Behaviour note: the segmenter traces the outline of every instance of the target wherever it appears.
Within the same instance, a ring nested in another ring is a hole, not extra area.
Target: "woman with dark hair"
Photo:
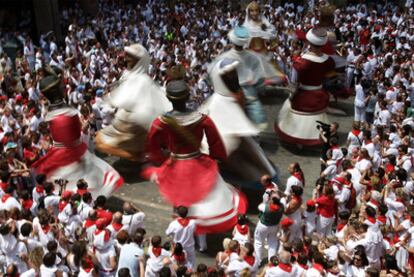
[[[188,269],[192,267],[191,266],[188,261],[187,256],[187,254],[183,248],[182,244],[180,243],[176,243],[174,247],[172,252],[171,261],[172,261],[174,270],[176,270],[181,267],[184,266],[188,268]]]
[[[70,252],[67,256],[66,258],[67,264],[70,269],[71,273],[75,275],[79,273],[79,269],[81,265],[82,260],[87,254],[87,252],[86,243],[82,241],[75,241]]]
[[[294,241],[298,239],[302,239],[302,209],[301,211],[302,200],[303,188],[299,186],[292,186],[291,193],[290,197],[288,197],[286,206],[285,213],[294,223],[290,226],[290,234],[289,241]]]
[[[364,277],[365,275],[365,271],[369,263],[366,255],[365,250],[362,246],[356,246],[355,251],[351,261],[347,269],[347,276],[360,277]]]

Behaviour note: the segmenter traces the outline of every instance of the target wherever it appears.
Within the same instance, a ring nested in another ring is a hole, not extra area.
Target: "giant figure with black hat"
[[[53,142],[53,147],[42,157],[31,166],[37,174],[45,174],[50,182],[60,179],[64,179],[68,181],[66,188],[69,190],[76,190],[76,185],[79,179],[84,179],[87,183],[92,194],[96,197],[100,195],[109,196],[112,192],[123,184],[123,179],[116,170],[112,168],[109,164],[88,151],[87,146],[81,139],[81,123],[79,117],[79,112],[75,109],[68,106],[64,100],[64,85],[61,77],[62,73],[57,67],[47,67],[45,76],[40,82],[40,91],[50,102],[49,109],[46,117]]]
[[[143,169],[142,177],[155,181],[158,185],[161,194],[173,207],[184,206],[189,208],[188,216],[195,219],[197,224],[197,230],[198,234],[207,233],[222,232],[230,230],[237,222],[237,214],[246,212],[246,199],[235,188],[224,182],[219,172],[216,160],[223,160],[227,158],[226,151],[219,133],[210,117],[199,112],[189,110],[186,106],[189,96],[189,89],[184,80],[172,80],[167,85],[167,96],[173,105],[173,109],[154,120],[147,138],[147,150],[150,161],[155,165]],[[205,135],[209,149],[209,154],[203,154],[200,150],[202,140]]]
[[[145,139],[152,122],[156,117],[169,110],[171,106],[164,93],[148,74],[148,70],[150,61],[150,57],[146,49],[141,44],[133,44],[125,48],[127,68],[119,81],[119,85],[112,91],[107,99],[110,105],[118,109],[110,125],[99,131],[96,137],[96,147],[99,151],[126,159],[137,161],[144,161],[144,149]]]
[[[235,181],[237,184],[252,187],[263,188],[259,181],[262,175],[269,175],[276,178],[276,171],[274,167],[268,160],[262,148],[253,138],[259,135],[260,131],[249,119],[243,110],[244,106],[243,95],[239,81],[237,69],[240,63],[239,61],[226,57],[217,62],[213,68],[209,71],[209,77],[214,88],[214,93],[203,104],[200,108],[202,112],[207,114],[214,122],[223,140],[228,158],[225,162],[220,163],[220,168],[224,170],[231,177],[231,181]]]
[[[335,67],[335,63],[333,59],[321,51],[321,47],[327,43],[327,35],[326,30],[321,28],[317,29],[313,28],[307,32],[306,38],[309,43],[309,50],[293,61],[293,69],[295,72],[296,80],[291,80],[297,87],[295,92],[290,95],[289,99],[287,99],[279,113],[278,121],[275,125],[275,130],[281,140],[292,144],[310,146],[319,145],[323,142],[319,138],[320,131],[317,128],[318,123],[316,121],[328,122],[328,118],[326,112],[329,102],[329,94],[324,90],[322,85],[328,74],[333,71]]]

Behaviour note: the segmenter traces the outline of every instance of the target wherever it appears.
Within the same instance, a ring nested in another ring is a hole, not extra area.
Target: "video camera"
[[[330,124],[325,123],[320,121],[315,121],[318,123],[317,128],[318,130],[322,130],[326,133],[330,133]]]

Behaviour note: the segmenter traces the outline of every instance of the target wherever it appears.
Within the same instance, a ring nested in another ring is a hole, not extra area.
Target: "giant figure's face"
[[[253,6],[249,7],[249,16],[252,20],[257,21],[259,21],[260,9],[258,5],[251,5]]]
[[[138,58],[127,53],[126,52],[125,59],[125,60],[127,64],[127,69],[130,70],[137,64],[139,60]]]

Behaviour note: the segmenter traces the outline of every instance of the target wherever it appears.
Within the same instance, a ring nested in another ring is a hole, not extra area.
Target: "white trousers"
[[[357,121],[361,122],[365,122],[366,120],[365,112],[366,108],[364,107],[357,107],[355,106],[354,120]]]
[[[194,245],[191,247],[184,247],[184,249],[186,252],[187,256],[187,260],[190,265],[192,270],[196,269],[195,268],[195,262],[196,256],[195,251],[195,247]]]
[[[328,218],[321,215],[320,214],[317,218],[317,223],[316,230],[318,234],[324,237],[331,235],[332,235],[332,226],[334,222],[335,217]]]
[[[263,224],[259,221],[257,224],[254,235],[254,245],[256,257],[260,263],[263,258],[262,253],[266,240],[268,245],[268,259],[276,255],[279,245],[279,239],[277,238],[277,234],[279,226],[278,225],[274,226],[267,226]]]

